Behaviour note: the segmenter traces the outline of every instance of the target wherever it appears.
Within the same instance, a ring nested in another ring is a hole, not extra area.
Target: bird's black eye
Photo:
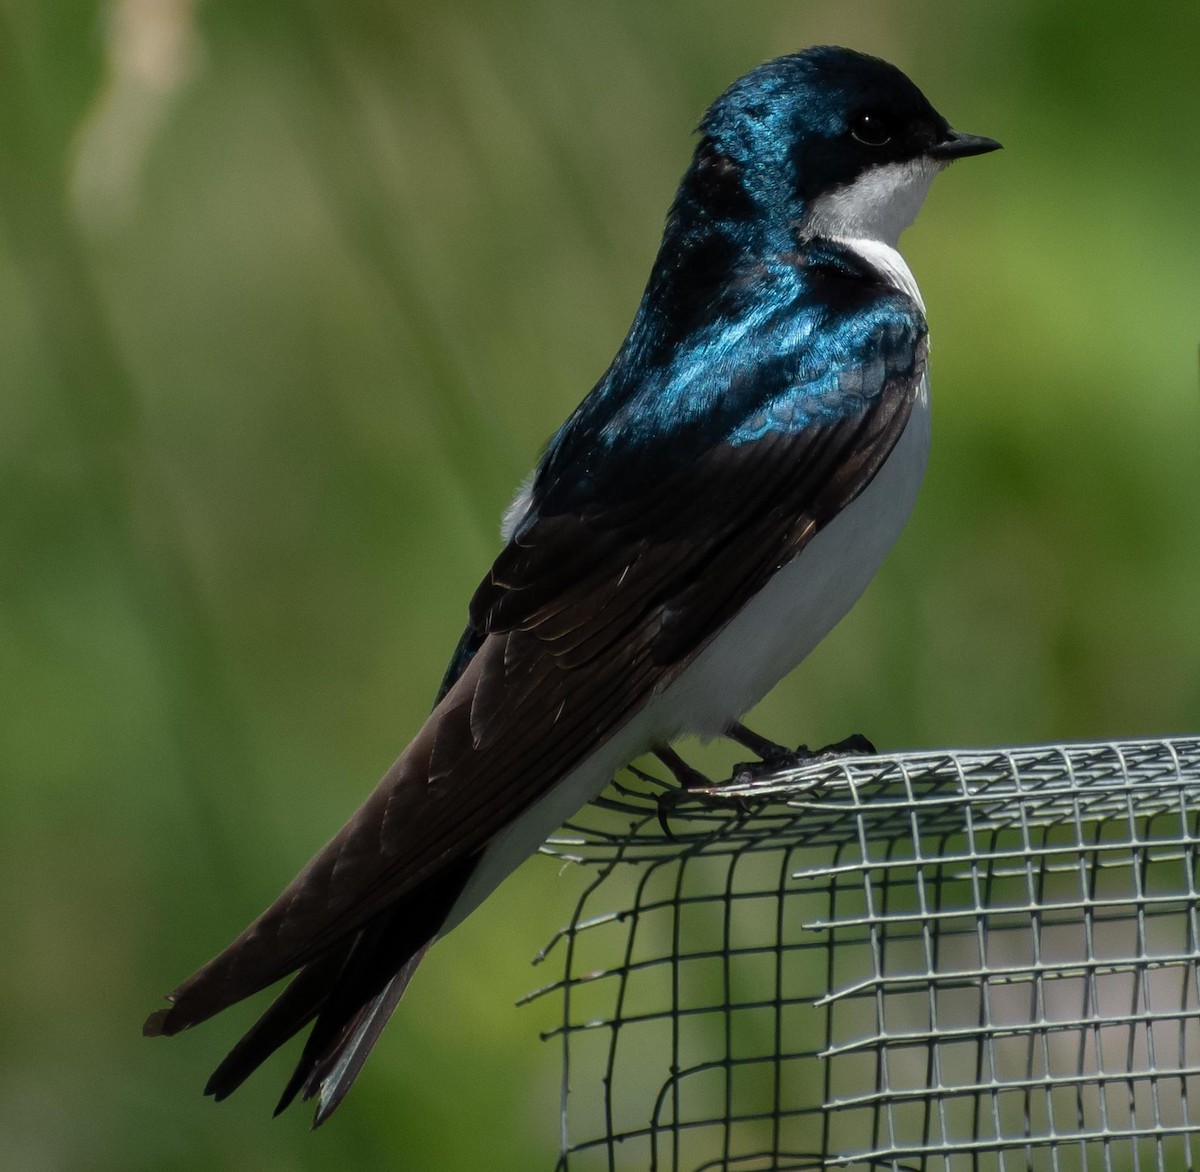
[[[892,136],[891,126],[885,117],[877,113],[863,113],[856,116],[850,124],[850,133],[858,142],[871,146],[882,146],[889,142]]]

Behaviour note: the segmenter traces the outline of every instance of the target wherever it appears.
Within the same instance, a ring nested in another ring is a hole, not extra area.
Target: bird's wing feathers
[[[561,464],[502,553],[472,600],[472,620],[439,703],[421,730],[352,819],[238,940],[170,995],[174,1004],[147,1023],[151,1033],[175,1033],[308,963],[432,881],[445,869],[479,852],[496,833],[581,762],[682,671],[704,645],[823,524],[858,495],[887,457],[906,424],[925,363],[924,321],[913,303],[890,290],[865,301],[857,316],[842,307],[841,351],[814,355],[802,340],[780,361],[759,365],[758,381],[734,421],[677,460],[664,450],[657,481],[643,471],[621,492],[619,461],[588,468],[591,491],[566,493]],[[733,367],[713,404],[747,393]],[[554,468],[554,446],[542,468]],[[567,494],[570,507],[554,508]]]

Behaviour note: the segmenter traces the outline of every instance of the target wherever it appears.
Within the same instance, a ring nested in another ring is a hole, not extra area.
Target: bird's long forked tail
[[[462,860],[445,879],[434,899],[396,906],[309,961],[217,1067],[205,1087],[205,1094],[219,1101],[229,1096],[274,1052],[312,1022],[312,1028],[274,1114],[284,1111],[299,1094],[304,1100],[318,1099],[312,1127],[321,1126],[342,1102],[424,958],[476,860]],[[171,1007],[151,1014],[142,1030],[148,1037],[177,1033],[194,1023],[174,1019]]]
[[[335,1045],[329,1048],[325,1056],[306,1078],[303,1087],[303,1097],[306,1101],[316,1096],[318,1100],[313,1122],[314,1129],[322,1124],[340,1104],[360,1072],[368,1056],[407,988],[421,961],[431,945],[432,940],[410,958],[382,992],[367,1005],[349,1022]],[[296,1093],[290,1085],[276,1110],[276,1115],[291,1102],[287,1092]]]

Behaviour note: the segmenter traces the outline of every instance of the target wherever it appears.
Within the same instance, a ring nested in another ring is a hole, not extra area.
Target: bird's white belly
[[[928,459],[931,438],[927,379],[921,386],[908,423],[887,461],[862,493],[819,531],[797,557],[779,570],[707,647],[677,682],[658,699],[667,732],[716,736],[760,700],[822,640],[858,600],[899,535],[915,503]]]
[[[820,530],[798,556],[779,570],[676,680],[524,814],[495,836],[443,927],[443,934],[461,922],[499,883],[579,809],[599,794],[615,773],[636,756],[687,732],[714,737],[754,705],[813,649],[857,601],[898,536],[913,507],[926,466],[930,443],[929,383],[923,379],[909,422],[887,461],[860,495]]]

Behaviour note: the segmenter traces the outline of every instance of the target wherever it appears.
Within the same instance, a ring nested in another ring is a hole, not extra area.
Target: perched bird
[[[883,61],[838,47],[817,47],[766,63],[734,83],[705,113],[696,149],[667,218],[662,244],[631,328],[606,373],[560,429],[504,517],[502,550],[470,602],[469,621],[427,720],[350,821],[231,945],[171,993],[145,1025],[146,1035],[177,1034],[292,973],[295,977],[211,1076],[206,1093],[225,1098],[276,1048],[313,1022],[278,1111],[299,1094],[318,1097],[317,1125],[340,1103],[430,945],[464,919],[514,868],[636,756],[652,750],[678,766],[669,742],[683,734],[729,735],[763,753],[772,746],[740,725],[739,717],[803,659],[856,601],[902,528],[917,495],[930,445],[926,326],[920,292],[896,245],[938,173],[953,160],[998,149],[994,140],[955,132],[904,74]]]

